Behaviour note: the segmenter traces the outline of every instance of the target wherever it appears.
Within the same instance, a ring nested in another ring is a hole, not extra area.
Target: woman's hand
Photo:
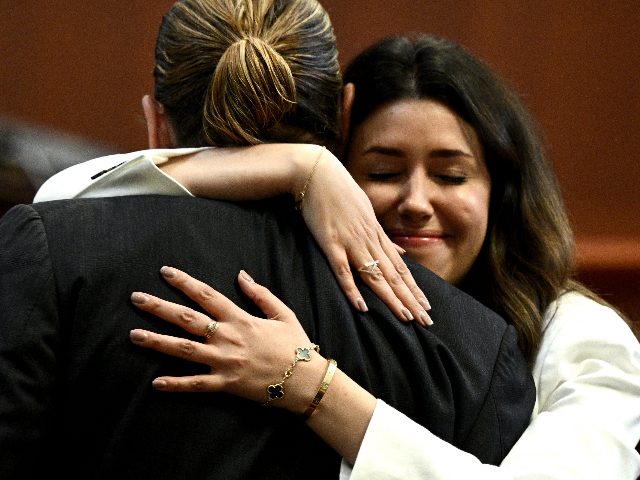
[[[432,321],[427,312],[430,306],[424,294],[417,285],[398,251],[399,247],[390,240],[377,220],[371,202],[339,160],[329,152],[324,149],[308,172],[303,184],[294,186],[298,193],[303,192],[301,208],[305,222],[327,257],[342,288],[353,305],[360,310],[366,311],[367,307],[354,281],[350,266],[357,268],[364,282],[385,302],[398,318],[407,321],[415,319],[423,326],[431,325]]]
[[[174,268],[164,267],[160,270],[166,281],[186,294],[200,305],[210,316],[147,294],[136,292],[130,298],[137,307],[183,328],[190,333],[205,338],[204,343],[138,329],[131,331],[130,338],[137,345],[180,358],[207,365],[212,369],[209,374],[182,377],[158,377],[152,383],[157,390],[174,392],[221,391],[263,403],[268,399],[267,386],[282,382],[285,393],[283,397],[272,401],[271,405],[286,408],[296,413],[303,413],[313,396],[326,368],[326,362],[317,352],[312,352],[310,361],[297,361],[290,378],[283,382],[283,373],[293,364],[297,347],[307,348],[312,344],[293,312],[267,289],[256,283],[242,270],[237,278],[243,292],[256,303],[266,315],[267,319],[252,316],[211,287]]]

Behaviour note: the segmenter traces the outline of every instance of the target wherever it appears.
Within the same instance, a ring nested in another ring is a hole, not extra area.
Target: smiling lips
[[[392,241],[404,248],[411,247],[419,247],[437,244],[443,241],[448,235],[438,232],[418,232],[396,231],[389,231],[388,234]]]

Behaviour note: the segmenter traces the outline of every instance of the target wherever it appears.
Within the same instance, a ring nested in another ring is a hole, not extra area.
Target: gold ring
[[[375,268],[376,270],[378,263],[379,265],[379,260],[373,260],[364,264],[364,266],[359,269],[359,271],[371,274],[375,273]]]
[[[219,322],[215,320],[211,320],[211,321],[207,326],[205,330],[204,336],[208,339],[210,339],[219,327]]]

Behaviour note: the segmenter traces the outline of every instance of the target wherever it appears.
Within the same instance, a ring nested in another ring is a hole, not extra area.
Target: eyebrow
[[[431,151],[429,156],[432,158],[452,158],[459,157],[476,158],[473,154],[457,149],[449,149],[443,148]],[[388,156],[400,157],[404,157],[404,154],[402,150],[397,148],[389,147],[378,145],[373,145],[363,152],[366,154],[375,153]]]
[[[377,145],[373,145],[365,150],[364,154],[376,153],[378,154],[390,156],[400,157],[404,156],[402,150],[396,148],[388,147]]]
[[[437,149],[431,152],[430,157],[454,158],[455,157],[467,157],[472,159],[475,158],[473,154],[457,149]]]

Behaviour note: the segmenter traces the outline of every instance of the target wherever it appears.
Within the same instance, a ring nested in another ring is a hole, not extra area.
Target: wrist
[[[311,181],[319,162],[324,160],[325,152],[328,152],[324,147],[317,145],[303,145],[294,149],[292,153],[293,171],[290,187],[290,192],[296,201],[299,199],[302,192],[306,193],[309,188]]]
[[[272,406],[286,409],[296,414],[302,415],[316,394],[319,381],[322,377],[327,362],[319,353],[319,347],[312,343],[308,346],[295,348],[295,353],[290,364],[280,376],[280,380],[275,377],[273,382],[266,386],[266,397],[263,406]]]
[[[312,414],[316,411],[328,389],[337,370],[337,361],[333,359],[329,359],[327,362],[327,368],[324,376],[319,386],[316,394],[303,414],[304,420],[309,420]]]
[[[317,394],[318,388],[326,372],[327,366],[327,360],[319,354],[314,356],[311,361],[301,365],[295,376],[291,376],[289,387],[287,391],[287,397],[283,398],[284,401],[281,406],[294,414],[302,416],[307,410],[309,406]]]

